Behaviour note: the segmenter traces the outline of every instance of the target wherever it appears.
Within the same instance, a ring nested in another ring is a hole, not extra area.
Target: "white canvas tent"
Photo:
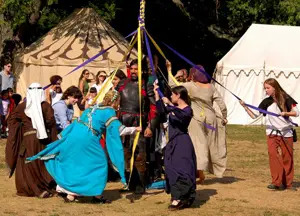
[[[300,104],[300,27],[290,26],[269,25],[257,24],[252,24],[249,28],[236,44],[232,48],[217,64],[214,76],[221,83],[245,101],[250,104],[257,106],[266,96],[263,86],[263,82],[268,78],[275,78],[287,93],[291,95]],[[254,122],[239,104],[238,100],[233,97],[228,91],[216,84],[217,89],[219,90],[224,99],[228,109],[228,120],[230,124],[262,124],[264,121],[263,117]],[[293,118],[294,122],[300,123],[300,118]]]
[[[33,82],[38,82],[45,86],[49,84],[49,78],[53,75],[61,75],[63,78],[62,88],[63,90],[72,85],[77,86],[79,77],[83,69],[89,69],[89,71],[95,74],[100,70],[105,70],[108,74],[120,64],[124,53],[128,50],[129,44],[123,36],[122,36],[107,23],[91,8],[84,8],[77,10],[66,19],[60,23],[48,33],[38,41],[28,47],[15,61],[15,69],[16,73],[19,77],[17,84],[17,92],[24,96],[26,92],[26,88]],[[63,76],[85,61],[101,51],[117,42],[119,43],[103,55],[79,70],[65,77]],[[125,63],[122,63],[120,69],[125,69]],[[133,56],[136,56],[134,51]]]

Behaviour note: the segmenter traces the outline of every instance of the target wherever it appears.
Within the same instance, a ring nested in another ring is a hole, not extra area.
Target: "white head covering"
[[[48,137],[47,134],[44,122],[44,120],[41,105],[42,102],[46,100],[45,94],[43,89],[39,83],[33,83],[28,87],[27,91],[26,102],[25,114],[30,118],[31,118],[33,128],[37,130],[37,138],[40,139],[44,139]]]

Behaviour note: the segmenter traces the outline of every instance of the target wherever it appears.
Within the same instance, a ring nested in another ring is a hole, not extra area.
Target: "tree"
[[[116,7],[115,0],[91,0],[87,1],[77,0],[0,0],[4,2],[0,6],[0,12],[3,16],[4,25],[10,26],[13,32],[13,37],[5,40],[3,44],[2,56],[12,58],[17,51],[29,45],[43,35],[53,27],[60,21],[73,12],[75,8],[86,7],[92,7],[105,19],[109,21],[113,20],[118,9]]]
[[[222,57],[243,34],[252,23],[256,23],[290,25],[300,25],[300,0],[164,0],[147,0],[146,5],[146,26],[154,37],[173,45],[182,53],[195,62],[203,64],[208,67],[210,71],[214,69],[216,61]],[[119,0],[89,0],[85,1],[81,0],[0,0],[0,14],[2,14],[5,22],[5,26],[10,26],[14,33],[12,37],[4,43],[4,51],[13,57],[13,52],[32,43],[47,32],[60,21],[74,11],[75,8],[86,7],[92,7],[107,21],[122,34],[126,35],[138,27],[137,19],[139,11],[139,1]],[[189,66],[178,60],[178,67],[187,67]],[[1,27],[1,15],[0,17],[0,29]]]

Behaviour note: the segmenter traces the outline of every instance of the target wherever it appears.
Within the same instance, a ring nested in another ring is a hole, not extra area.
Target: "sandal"
[[[79,201],[76,197],[68,195],[67,196],[63,196],[64,202],[66,203],[79,202]],[[71,197],[73,198],[70,198]]]
[[[53,194],[47,191],[44,191],[39,195],[39,198],[45,199],[43,198],[49,198],[53,196]]]

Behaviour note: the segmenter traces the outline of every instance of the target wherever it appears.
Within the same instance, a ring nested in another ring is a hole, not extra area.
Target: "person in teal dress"
[[[60,190],[68,194],[66,201],[74,201],[76,196],[94,196],[93,200],[100,202],[106,202],[101,196],[107,183],[108,165],[108,160],[104,150],[99,143],[99,141],[103,133],[106,132],[106,146],[109,157],[113,165],[118,171],[120,175],[122,183],[126,186],[125,172],[124,153],[119,131],[121,124],[117,117],[114,109],[110,106],[103,106],[110,105],[116,97],[104,101],[104,105],[92,107],[84,111],[80,119],[76,120],[64,130],[60,134],[60,139],[50,144],[42,151],[36,155],[27,159],[28,162],[38,159],[45,161],[45,165],[49,173],[55,180]]]

